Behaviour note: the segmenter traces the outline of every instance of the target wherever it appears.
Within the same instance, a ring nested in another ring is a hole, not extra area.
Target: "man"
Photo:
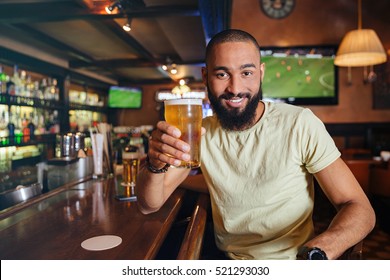
[[[313,115],[310,110],[290,105],[261,102],[261,84],[265,70],[260,57],[259,45],[251,35],[239,30],[227,30],[215,35],[206,48],[206,67],[202,69],[203,80],[207,88],[210,101],[216,115],[204,120],[203,127],[207,130],[202,137],[201,156],[202,170],[210,195],[217,246],[231,259],[293,259],[297,258],[310,259],[336,259],[346,250],[364,238],[372,229],[375,223],[375,215],[367,198],[355,178],[340,157],[340,153],[320,120]],[[159,122],[150,140],[147,165],[141,172],[139,178],[139,207],[144,214],[157,211],[188,174],[190,170],[167,167],[178,164],[180,160],[189,160],[189,146],[178,139],[181,131],[165,122]],[[313,184],[313,175],[338,211],[327,231],[314,237],[312,217],[314,195]]]

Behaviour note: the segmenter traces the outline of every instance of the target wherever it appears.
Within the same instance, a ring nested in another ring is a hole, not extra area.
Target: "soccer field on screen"
[[[140,108],[142,103],[142,94],[139,90],[135,89],[127,88],[116,88],[114,87],[110,89],[109,94],[108,106],[112,108]]]
[[[290,97],[299,98],[333,97],[335,94],[334,59],[330,57],[312,58],[308,58],[304,56],[277,57],[265,56],[261,59],[265,64],[265,75],[263,81],[263,98],[288,98]]]

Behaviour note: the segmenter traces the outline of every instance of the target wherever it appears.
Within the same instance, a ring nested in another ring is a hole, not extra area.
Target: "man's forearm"
[[[142,213],[147,214],[154,212],[160,209],[160,208],[164,203],[166,199],[164,197],[164,179],[165,175],[164,173],[158,174],[153,174],[148,171],[146,167],[142,167],[138,175],[138,179],[137,186],[138,184],[137,192],[137,196],[138,206]]]
[[[165,202],[173,192],[183,181],[188,175],[191,169],[181,168],[169,168],[168,172],[164,173],[151,173],[144,165],[139,172],[137,186],[138,186],[137,193],[138,206],[142,213],[146,214],[158,211]]]
[[[345,251],[359,242],[372,230],[375,224],[375,214],[371,207],[365,208],[366,204],[351,204],[343,206],[332,221],[328,229],[323,233],[306,243],[305,246],[312,247],[318,247],[325,251],[329,259],[336,259],[345,252]]]

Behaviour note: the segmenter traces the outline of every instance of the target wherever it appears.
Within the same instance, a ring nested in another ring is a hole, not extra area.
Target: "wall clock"
[[[275,19],[281,19],[287,17],[292,12],[295,5],[295,0],[259,0],[262,11],[269,17]]]

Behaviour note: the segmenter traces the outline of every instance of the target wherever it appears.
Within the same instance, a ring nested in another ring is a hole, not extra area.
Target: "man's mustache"
[[[223,99],[227,100],[231,99],[235,97],[242,98],[246,98],[250,99],[251,95],[248,93],[240,93],[236,95],[232,93],[225,93],[221,95],[220,94],[219,99]]]

